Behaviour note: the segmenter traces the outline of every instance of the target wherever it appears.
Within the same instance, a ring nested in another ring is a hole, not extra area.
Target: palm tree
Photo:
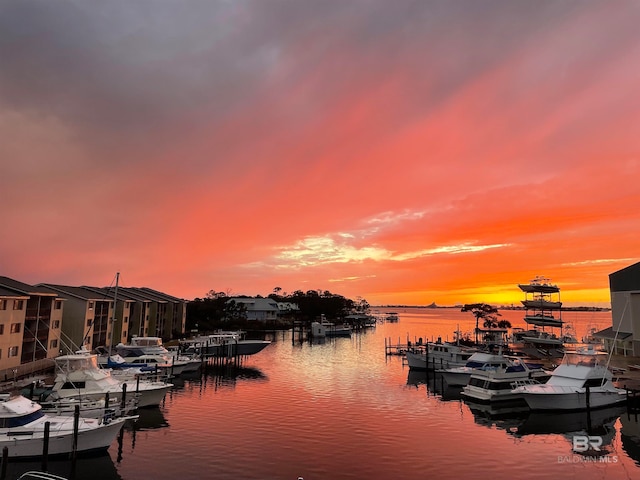
[[[478,344],[479,322],[481,318],[484,320],[484,328],[493,328],[498,324],[497,319],[500,314],[497,308],[491,305],[482,303],[476,303],[474,304],[465,304],[460,311],[464,312],[471,311],[476,318],[475,339],[475,343]]]

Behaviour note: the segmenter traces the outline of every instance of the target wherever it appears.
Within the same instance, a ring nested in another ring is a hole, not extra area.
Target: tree
[[[494,328],[498,325],[497,318],[500,314],[497,308],[488,304],[480,303],[476,303],[474,304],[465,304],[460,311],[464,312],[471,311],[476,318],[475,339],[476,344],[478,343],[479,323],[480,319],[484,320],[483,326],[486,328]]]

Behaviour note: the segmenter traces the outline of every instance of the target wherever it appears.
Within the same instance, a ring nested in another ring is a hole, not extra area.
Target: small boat
[[[385,321],[392,322],[397,322],[399,319],[399,317],[397,313],[395,312],[387,312],[385,316]]]
[[[541,293],[545,294],[558,293],[560,289],[557,285],[551,284],[550,279],[542,276],[536,276],[531,280],[529,284],[518,284],[519,288],[524,292],[529,293]]]
[[[405,354],[406,362],[410,369],[426,370],[427,369],[443,369],[464,366],[477,349],[467,347],[453,343],[437,341],[438,342],[428,342],[425,347],[412,350],[407,350]]]
[[[525,315],[524,319],[527,324],[544,327],[562,327],[564,322],[560,319],[556,319],[553,315],[549,314],[536,313],[532,315]]]
[[[548,332],[536,330],[531,330],[527,334],[522,336],[521,339],[524,342],[530,343],[534,345],[553,346],[563,346],[563,340],[557,337],[553,334]]]
[[[471,374],[468,384],[463,388],[462,393],[463,399],[478,403],[503,404],[507,402],[524,406],[524,402],[521,401],[521,395],[513,391],[516,386],[525,385],[537,384],[548,378],[549,374],[540,367],[532,369],[528,365],[523,359],[514,359],[512,364],[505,369],[482,371],[478,371]]]
[[[629,366],[628,364],[628,369],[634,371],[640,371],[640,365],[636,364],[630,364]]]
[[[525,369],[518,367],[519,363],[524,360],[508,357],[500,353],[476,352],[470,357],[465,366],[439,370],[435,370],[440,373],[449,386],[457,386],[461,387],[467,385],[473,374],[492,371],[501,371],[506,372],[511,366],[517,372]],[[539,364],[527,364],[528,368],[533,371],[541,371],[543,365]]]
[[[43,453],[46,426],[47,422],[49,426],[49,436],[48,451],[49,455],[61,455],[71,453],[74,449],[74,424],[76,419],[72,416],[50,416],[45,414],[39,404],[20,395],[12,397],[8,394],[0,394],[0,449],[7,447],[9,457],[26,458],[40,457]],[[115,439],[126,420],[133,417],[122,417],[110,420],[86,418],[80,417],[77,421],[77,437],[76,452],[94,452],[108,449]]]
[[[97,355],[81,351],[75,354],[60,356],[55,358],[57,372],[54,383],[49,392],[49,396],[43,397],[46,401],[62,399],[75,399],[80,401],[91,400],[102,400],[108,392],[110,399],[122,400],[123,390],[128,395],[136,395],[139,408],[160,405],[166,393],[174,385],[170,383],[140,379],[133,379],[121,380],[113,376],[111,370],[98,368]]]
[[[554,370],[546,383],[538,385],[526,385],[515,388],[514,393],[521,394],[531,410],[581,410],[606,407],[626,402],[626,390],[614,387],[613,382],[613,376],[606,364],[607,354],[593,349],[591,345],[571,352],[566,352],[561,364]]]
[[[187,372],[199,370],[202,361],[194,355],[182,355],[175,351],[170,351],[164,346],[161,338],[153,336],[149,337],[141,337],[133,336],[128,344],[119,343],[114,347],[116,354],[112,354],[104,347],[98,347],[95,351],[99,354],[98,361],[103,367],[116,369],[129,368],[142,368],[157,369],[164,374],[174,376]]]
[[[253,340],[244,338],[244,332],[238,331],[221,331],[214,334],[196,337],[182,341],[181,343],[187,354],[195,353],[207,356],[218,357],[228,357],[252,355],[257,354],[272,343],[267,340]]]
[[[17,480],[67,480],[67,478],[56,475],[48,472],[36,471],[29,471],[22,474]]]

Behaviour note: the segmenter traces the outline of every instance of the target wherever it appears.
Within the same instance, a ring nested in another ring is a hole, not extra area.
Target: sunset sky
[[[523,297],[516,285],[542,274],[560,286],[565,304],[600,305],[609,303],[608,274],[640,261],[640,1],[333,0],[236,0],[61,1],[0,0],[0,199],[3,206],[0,236],[0,274],[31,284],[110,285],[119,271],[122,286],[147,286],[189,300],[211,291],[266,296],[279,286],[283,292],[324,290],[376,304],[518,303]]]

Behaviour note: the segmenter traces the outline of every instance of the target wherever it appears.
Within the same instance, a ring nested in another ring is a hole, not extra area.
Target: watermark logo
[[[572,441],[573,447],[573,451],[578,453],[585,452],[590,450],[596,452],[600,452],[603,441],[602,437],[598,436],[574,435]]]
[[[606,452],[606,449],[601,448],[603,445],[603,438],[600,436],[574,435],[572,438],[572,450],[574,454],[569,456],[558,456],[558,463],[567,463],[571,464],[582,463],[618,463],[618,459],[617,455],[611,455]]]

